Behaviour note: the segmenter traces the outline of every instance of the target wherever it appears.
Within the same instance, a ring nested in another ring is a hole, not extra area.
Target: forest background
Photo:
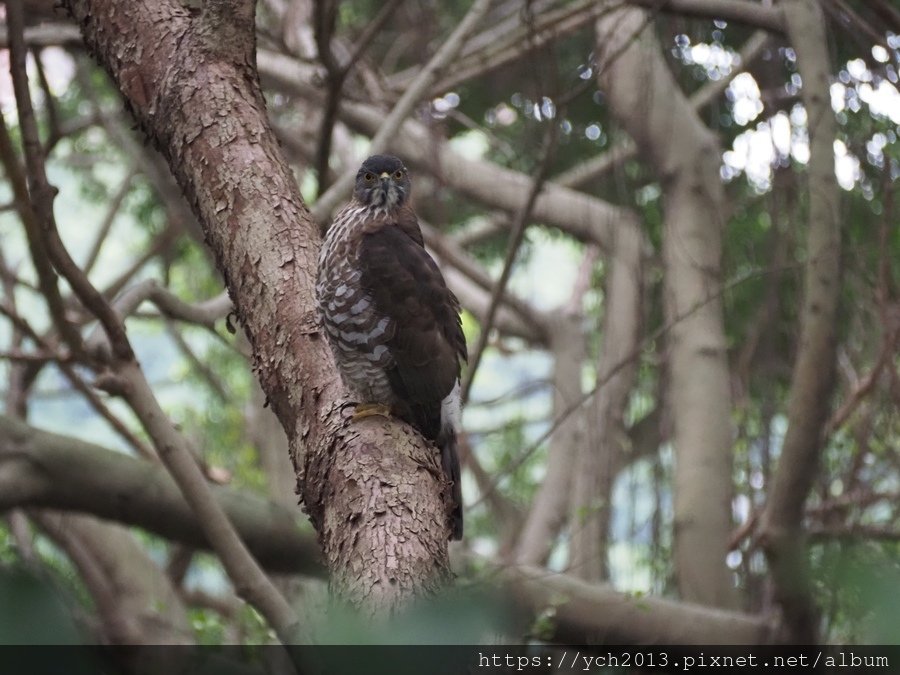
[[[205,2],[69,0],[63,4],[17,0],[4,6],[0,210],[0,642],[262,643],[274,640],[379,641],[389,636],[325,602],[330,592],[365,614],[406,611],[413,598],[432,597],[454,577],[452,597],[417,613],[389,637],[474,642],[495,634],[554,642],[900,642],[900,232],[895,190],[900,176],[900,12],[890,0],[472,1],[209,0]],[[431,447],[397,421],[376,420],[353,432],[342,415],[340,386],[315,322],[311,292],[321,228],[348,196],[358,162],[373,151],[391,151],[408,163],[425,240],[461,303],[469,345],[463,447],[466,538],[450,547],[441,528],[442,492]],[[387,467],[414,478],[402,486],[382,479]]]

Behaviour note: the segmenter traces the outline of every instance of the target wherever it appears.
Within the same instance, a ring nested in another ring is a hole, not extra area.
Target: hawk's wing
[[[435,438],[440,428],[441,401],[451,392],[460,375],[460,360],[466,359],[466,347],[461,325],[458,300],[447,287],[439,268],[423,247],[420,231],[414,213],[406,207],[395,217],[386,216],[366,223],[359,250],[362,285],[373,299],[378,313],[389,318],[394,325],[393,335],[386,344],[395,366],[388,372],[391,385],[398,397],[409,406],[417,424],[428,437]]]

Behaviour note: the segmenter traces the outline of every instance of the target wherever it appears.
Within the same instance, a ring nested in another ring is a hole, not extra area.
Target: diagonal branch
[[[0,415],[0,511],[18,507],[36,507],[78,512],[139,527],[163,537],[194,547],[207,549],[211,546],[202,526],[172,479],[162,467],[77,439],[37,429],[10,416]],[[301,529],[296,509],[289,509],[254,494],[223,486],[214,486],[211,491],[261,563],[271,572],[322,575],[324,571],[315,538]]]
[[[466,39],[485,15],[493,0],[475,0],[466,15],[396,103],[393,109],[381,123],[370,143],[369,154],[376,154],[388,148],[392,143],[393,137],[397,135],[403,123],[418,102],[426,95],[438,77],[449,65],[462,48]],[[355,179],[355,170],[344,175],[317,201],[313,210],[313,216],[320,222],[324,222],[337,206],[349,193]]]
[[[28,174],[29,199],[41,230],[41,244],[52,264],[69,283],[76,296],[99,320],[108,334],[116,356],[124,360],[134,359],[134,355],[121,324],[100,294],[74,262],[60,239],[53,212],[53,203],[57,191],[47,180],[44,159],[44,149],[39,138],[29,88],[26,69],[26,49],[24,41],[24,9],[22,0],[13,0],[6,4],[10,50],[10,67],[22,134],[25,162]]]
[[[21,0],[7,3],[12,73],[23,136],[32,203],[37,208],[45,236],[46,251],[54,265],[64,276],[83,305],[99,319],[109,339],[117,375],[104,378],[108,385],[115,378],[114,388],[123,394],[155,443],[161,458],[176,480],[186,499],[196,510],[207,533],[237,589],[267,618],[283,640],[295,638],[298,621],[291,608],[258,566],[211,495],[202,473],[181,436],[160,408],[137,362],[120,317],[73,260],[60,239],[52,211],[53,188],[47,183],[42,151],[37,134],[24,65],[24,14]],[[206,45],[219,44],[230,36],[240,34],[242,26],[252,22],[255,3],[244,0],[207,4],[211,23],[216,22],[219,41],[207,40]]]
[[[787,28],[783,12],[780,6],[773,7],[748,0],[625,0],[622,4],[638,6],[653,10],[708,19],[721,19],[741,23],[779,33],[785,32]]]
[[[472,352],[467,373],[462,386],[461,397],[463,404],[468,400],[473,382],[490,335],[501,297],[504,295],[518,251],[524,239],[526,227],[549,170],[550,161],[554,152],[558,136],[558,125],[551,123],[545,137],[530,191],[526,200],[516,215],[511,230],[511,234],[501,273],[493,289],[489,305],[481,326],[478,340]]]

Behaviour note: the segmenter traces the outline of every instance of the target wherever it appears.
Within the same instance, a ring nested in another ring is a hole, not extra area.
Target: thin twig
[[[503,473],[497,476],[493,488],[497,488],[501,480],[507,475],[515,471],[549,439],[573,413],[593,399],[600,390],[604,386],[624,368],[640,355],[647,347],[667,333],[676,325],[685,320],[709,303],[719,298],[727,292],[741,284],[769,273],[768,269],[763,271],[744,275],[724,285],[720,289],[664,324],[647,336],[630,352],[618,362],[581,397],[565,408],[546,431],[504,467]],[[801,263],[790,265],[784,269],[797,268]]]
[[[112,412],[95,390],[81,377],[71,363],[72,357],[54,352],[52,346],[23,318],[16,313],[13,308],[4,303],[0,302],[0,313],[5,316],[44,353],[53,355],[53,361],[75,390],[81,393],[98,415],[109,423],[112,429],[131,447],[141,456],[153,460],[157,459],[156,453],[140,439],[117,417]]]
[[[88,310],[98,318],[108,334],[116,357],[122,360],[134,360],[134,355],[122,325],[102,296],[93,286],[71,257],[60,239],[53,213],[53,201],[57,190],[48,183],[44,162],[44,150],[39,139],[28,83],[26,68],[26,49],[24,41],[24,9],[22,0],[11,0],[6,3],[9,41],[10,67],[23,141],[23,146],[28,177],[30,202],[38,219],[38,225],[42,231],[42,244],[54,267],[66,278],[75,294]]]
[[[449,65],[459,52],[467,37],[484,16],[491,5],[492,0],[475,0],[466,15],[432,58],[425,66],[394,106],[371,141],[369,147],[369,154],[381,152],[389,145],[389,141],[399,130],[402,124],[416,105],[427,93],[441,72]],[[320,223],[325,221],[334,209],[348,194],[355,179],[356,168],[346,173],[318,199],[312,210],[313,217]]]
[[[63,136],[61,124],[55,99],[52,94],[49,82],[47,78],[45,69],[41,61],[40,56],[41,52],[40,48],[32,47],[31,51],[34,63],[37,71],[39,84],[44,97],[44,104],[46,111],[49,134],[44,149],[44,154],[48,155]]]
[[[468,400],[472,385],[486,347],[500,300],[504,293],[519,249],[524,239],[526,225],[549,172],[550,160],[554,153],[558,136],[559,125],[550,123],[538,161],[537,171],[534,176],[529,194],[523,206],[516,215],[511,228],[511,235],[501,273],[494,287],[486,314],[480,331],[478,340],[472,354],[466,376],[462,386],[461,397],[463,404]]]
[[[80,353],[82,349],[82,337],[66,315],[65,306],[57,284],[57,277],[44,252],[45,246],[37,215],[33,209],[22,170],[15,152],[5,119],[0,121],[0,157],[9,183],[15,197],[15,205],[25,230],[30,254],[38,279],[38,287],[47,304],[53,323],[73,353]]]
[[[486,291],[491,291],[494,285],[487,271],[460,246],[451,238],[446,236],[435,227],[419,218],[419,223],[426,243],[441,261],[445,261]],[[501,296],[501,302],[521,317],[525,323],[534,327],[541,340],[546,340],[549,328],[547,318],[509,290],[505,289]]]
[[[121,208],[124,201],[131,189],[133,180],[137,173],[136,167],[132,167],[123,180],[110,202],[105,216],[98,230],[97,234],[83,265],[84,274],[89,275],[97,261],[102,247]]]
[[[378,14],[366,27],[355,44],[355,49],[345,64],[339,64],[337,58],[332,52],[330,43],[333,35],[336,16],[336,7],[333,0],[318,0],[315,4],[314,14],[315,36],[320,59],[326,68],[328,88],[319,133],[319,140],[315,160],[315,167],[318,184],[317,193],[320,197],[329,188],[329,177],[328,173],[334,127],[337,120],[337,114],[344,83],[351,71],[371,42],[399,5],[401,0],[390,0],[382,6]]]
[[[162,231],[154,237],[152,241],[146,246],[141,254],[124,271],[102,290],[102,295],[106,298],[111,298],[119,294],[138,272],[151,260],[169,250],[173,241],[180,235],[180,228],[171,220]]]
[[[164,287],[160,286],[156,280],[149,279],[136,284],[120,294],[112,303],[114,310],[122,321],[133,314],[144,301],[151,301],[164,317],[202,326],[215,333],[215,322],[227,316],[233,307],[228,294],[224,292],[207,300],[193,304],[187,303]],[[86,339],[86,345],[92,350],[108,349],[108,344],[104,340],[104,335],[96,330]]]
[[[594,0],[586,0],[573,7],[567,6],[553,12],[548,12],[540,17],[532,29],[521,30],[501,44],[490,44],[481,51],[465,57],[454,69],[452,73],[434,85],[430,93],[435,97],[466,82],[494,71],[519,58],[525,53],[579,30],[594,20],[610,10]],[[390,85],[402,88],[403,82],[395,84]]]
[[[230,407],[234,405],[222,380],[212,368],[202,359],[196,355],[179,328],[171,319],[165,317],[165,324],[167,332],[173,340],[181,353],[191,366],[202,378],[206,383],[208,387],[218,399],[218,403]]]

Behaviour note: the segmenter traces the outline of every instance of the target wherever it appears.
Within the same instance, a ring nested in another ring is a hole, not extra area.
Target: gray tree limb
[[[653,30],[642,10],[627,8],[606,15],[597,22],[598,78],[612,109],[662,183],[665,224],[663,250],[665,269],[665,311],[672,328],[667,333],[670,372],[668,398],[673,413],[676,459],[674,486],[676,572],[681,596],[687,600],[722,607],[736,607],[737,599],[725,561],[731,525],[731,399],[721,296],[721,234],[726,215],[725,195],[719,176],[720,147],[717,137],[706,128],[671,74]]]
[[[810,582],[803,527],[804,506],[816,474],[833,391],[837,335],[837,314],[841,291],[841,247],[840,190],[835,176],[833,145],[838,126],[830,103],[829,56],[824,17],[816,0],[792,0],[784,4],[791,42],[798,55],[798,68],[803,81],[802,98],[807,114],[810,142],[810,155],[807,184],[809,205],[804,297],[801,311],[799,344],[791,380],[791,391],[788,404],[788,423],[772,489],[760,528],[775,587],[776,598],[782,607],[787,640],[815,644],[818,630],[817,612]]]
[[[0,415],[0,511],[18,507],[35,507],[77,512],[142,528],[166,538],[197,548],[209,548],[209,542],[191,510],[172,479],[161,466],[69,437],[39,430],[9,416]],[[320,575],[324,573],[318,547],[312,534],[304,531],[294,511],[251,493],[222,486],[212,486],[212,492],[255,556],[270,572]]]
[[[626,644],[641,645],[664,644],[763,644],[769,642],[772,631],[770,623],[761,618],[699,605],[646,596],[636,597],[616,591],[606,584],[590,584],[567,575],[555,574],[541,568],[527,567],[509,567],[498,572],[510,594],[534,614],[547,616],[550,635],[543,638],[564,644]]]

